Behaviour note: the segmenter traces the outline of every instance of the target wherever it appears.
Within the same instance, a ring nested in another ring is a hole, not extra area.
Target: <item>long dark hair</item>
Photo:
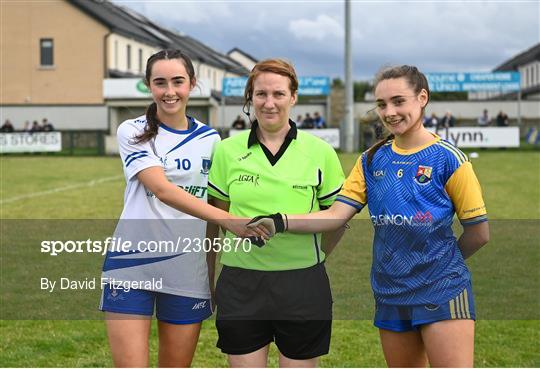
[[[374,84],[374,90],[380,82],[384,80],[390,79],[405,78],[408,84],[418,96],[423,88],[427,93],[429,103],[429,95],[430,93],[427,79],[424,74],[419,71],[417,67],[406,65],[401,65],[403,66],[388,67],[381,70],[376,74]],[[378,149],[389,141],[394,139],[394,135],[390,134],[385,138],[379,141],[367,150],[367,165],[370,165],[374,155]],[[421,110],[423,115],[428,102]]]
[[[194,68],[191,59],[181,51],[176,49],[166,49],[158,52],[149,57],[147,61],[145,75],[145,83],[149,88],[151,77],[152,68],[156,61],[163,60],[178,59],[182,61],[190,79],[190,84],[195,84],[196,81]],[[134,137],[134,143],[144,143],[154,138],[157,134],[159,126],[159,121],[157,117],[157,105],[155,101],[148,106],[146,113],[146,118],[147,122],[143,132],[139,135]]]

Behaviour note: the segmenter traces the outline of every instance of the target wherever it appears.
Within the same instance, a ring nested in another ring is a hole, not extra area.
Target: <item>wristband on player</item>
[[[259,216],[252,218],[248,224],[260,223],[264,223],[264,220],[267,219],[272,221],[273,228],[273,233],[281,233],[285,231],[288,227],[288,221],[287,217],[279,213],[269,215]],[[284,216],[287,221],[287,228],[285,225],[284,219],[283,221]]]

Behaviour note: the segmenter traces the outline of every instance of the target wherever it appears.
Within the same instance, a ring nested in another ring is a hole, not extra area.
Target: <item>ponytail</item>
[[[378,149],[388,142],[394,139],[394,135],[390,134],[384,139],[379,141],[370,148],[368,149],[367,154],[367,166],[369,166],[370,165],[373,158]]]
[[[144,143],[152,139],[157,135],[159,126],[159,122],[157,118],[157,104],[154,102],[148,106],[146,113],[146,120],[147,122],[143,132],[139,135],[134,137],[136,144]]]

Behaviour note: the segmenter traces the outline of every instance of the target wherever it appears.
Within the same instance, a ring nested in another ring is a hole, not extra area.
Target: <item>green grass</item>
[[[109,234],[122,209],[124,182],[119,158],[28,156],[1,156],[0,161],[1,274],[2,311],[0,353],[0,365],[11,367],[99,367],[112,365],[108,348],[104,323],[96,309],[100,291],[59,295],[53,302],[46,293],[36,290],[40,275],[100,275],[101,255],[64,255],[53,257],[37,253],[35,246],[47,236],[62,239],[84,239]],[[539,268],[540,182],[540,153],[532,151],[479,151],[480,157],[472,161],[482,186],[490,220],[492,241],[468,262],[473,274],[477,312],[475,365],[491,367],[540,367],[540,303],[538,295]],[[323,367],[385,367],[377,332],[371,322],[373,303],[369,282],[372,230],[365,211],[359,215],[335,252],[327,262],[335,303],[331,352],[320,361]],[[217,336],[213,320],[204,323],[193,366],[202,367],[227,366],[226,359],[215,346]],[[354,165],[357,155],[340,154],[345,173]],[[157,336],[154,326],[151,339],[152,363],[156,364]],[[274,345],[270,366],[277,365]],[[58,315],[74,320],[46,320]]]

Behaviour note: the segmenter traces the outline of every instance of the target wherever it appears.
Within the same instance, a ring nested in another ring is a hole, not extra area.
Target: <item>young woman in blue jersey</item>
[[[190,93],[197,83],[191,59],[179,50],[163,50],[149,57],[146,69],[146,82],[154,100],[144,116],[126,121],[119,126],[117,136],[127,184],[124,199],[124,208],[114,235],[134,241],[133,247],[128,250],[109,250],[103,266],[103,291],[100,309],[106,312],[107,329],[114,365],[120,367],[144,367],[149,365],[149,337],[155,304],[158,323],[159,347],[158,366],[185,367],[191,365],[202,322],[212,314],[208,276],[213,279],[213,259],[207,265],[205,252],[186,252],[184,240],[180,248],[167,250],[163,253],[139,248],[134,243],[140,240],[149,241],[173,240],[170,235],[191,242],[202,241],[206,235],[206,219],[241,236],[255,235],[233,216],[206,203],[207,177],[215,144],[220,140],[216,131],[186,115],[186,108]],[[208,225],[209,238],[217,237],[217,226]],[[214,254],[208,254],[211,260]]]
[[[254,218],[253,225],[264,225],[270,230],[294,232],[318,232],[336,229],[344,224],[367,204],[375,230],[371,279],[376,305],[374,324],[379,328],[383,351],[388,365],[392,367],[425,367],[428,363],[433,367],[469,367],[473,366],[475,312],[469,272],[464,262],[490,239],[485,207],[479,183],[465,154],[451,144],[426,130],[421,123],[429,97],[429,89],[426,77],[414,66],[401,66],[382,70],[377,76],[375,82],[376,111],[390,135],[362,154],[345,183],[339,196],[329,209],[316,213],[300,215],[286,215],[276,214]],[[455,213],[463,226],[463,232],[458,239],[453,235],[452,224]]]

